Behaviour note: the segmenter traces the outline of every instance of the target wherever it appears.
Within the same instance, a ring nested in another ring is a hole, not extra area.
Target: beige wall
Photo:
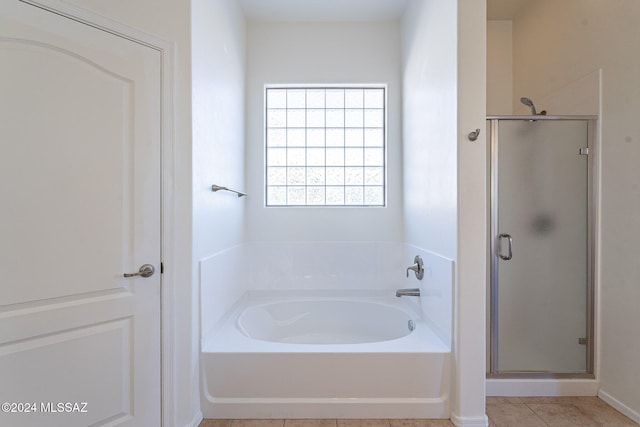
[[[601,138],[599,306],[598,321],[600,327],[597,377],[601,382],[601,395],[607,397],[637,420],[640,409],[640,341],[636,340],[640,314],[638,303],[640,299],[640,267],[637,244],[640,240],[640,139],[637,124],[640,113],[640,4],[637,0],[599,1],[569,0],[537,0],[529,3],[528,8],[513,21],[513,97],[514,113],[527,113],[527,108],[519,105],[519,96],[531,97],[539,110],[546,109],[545,100],[555,100],[550,114],[577,114],[601,109],[600,126]],[[589,94],[574,89],[585,87]],[[601,75],[601,94],[598,85]],[[596,105],[601,95],[601,106]]]
[[[487,115],[512,115],[513,107],[513,56],[512,33],[512,21],[499,20],[487,21]]]

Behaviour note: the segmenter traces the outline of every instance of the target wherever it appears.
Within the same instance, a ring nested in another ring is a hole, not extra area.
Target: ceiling
[[[246,19],[258,21],[389,21],[400,19],[409,0],[237,0],[245,13]]]
[[[237,0],[244,11],[247,19],[257,21],[371,21],[393,21],[401,18],[410,0]],[[532,0],[487,0],[487,20],[512,20],[517,14],[519,10]]]

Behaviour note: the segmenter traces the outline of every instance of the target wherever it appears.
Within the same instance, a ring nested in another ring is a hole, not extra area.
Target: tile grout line
[[[537,419],[539,419],[541,423],[548,427],[552,427],[543,419],[531,406],[529,406],[531,402],[529,402],[523,401],[524,405],[535,415]]]

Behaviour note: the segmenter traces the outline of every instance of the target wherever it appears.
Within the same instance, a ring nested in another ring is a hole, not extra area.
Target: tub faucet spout
[[[420,296],[420,289],[418,288],[409,288],[405,289],[398,289],[396,292],[396,297],[407,296]]]

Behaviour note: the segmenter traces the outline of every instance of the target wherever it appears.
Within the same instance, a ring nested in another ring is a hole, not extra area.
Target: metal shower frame
[[[489,131],[490,183],[489,241],[490,245],[489,259],[490,273],[490,336],[489,369],[487,373],[487,378],[500,379],[513,379],[586,378],[591,379],[595,378],[595,289],[596,265],[598,196],[596,183],[599,179],[597,166],[599,162],[599,142],[597,136],[597,116],[584,115],[566,116],[528,115],[524,116],[487,116],[487,122]],[[586,373],[537,372],[498,372],[498,268],[497,245],[498,221],[497,213],[498,205],[498,126],[499,121],[587,121],[587,142],[589,149],[587,160],[587,249],[587,336]]]

